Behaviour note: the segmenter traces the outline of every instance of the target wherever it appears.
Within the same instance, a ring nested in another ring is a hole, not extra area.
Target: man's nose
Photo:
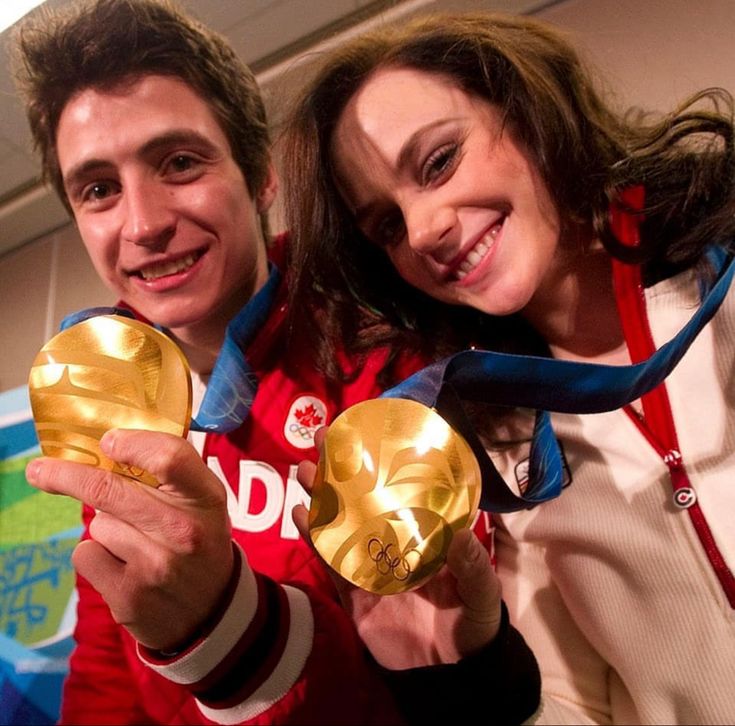
[[[154,247],[165,245],[174,234],[176,226],[176,215],[170,203],[169,198],[165,191],[157,188],[155,184],[140,182],[127,184],[124,190],[125,201],[124,210],[125,218],[123,223],[122,232],[123,239],[134,244],[143,246]]]

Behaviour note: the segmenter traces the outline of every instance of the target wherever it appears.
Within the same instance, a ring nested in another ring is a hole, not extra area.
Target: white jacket
[[[573,480],[558,499],[528,510],[497,517],[497,563],[512,621],[533,648],[542,672],[543,704],[534,721],[541,723],[734,723],[735,715],[735,479],[735,290],[731,290],[714,319],[708,324],[666,382],[679,448],[697,503],[690,509],[678,509],[672,498],[672,477],[660,454],[625,410],[593,415],[552,415],[554,429],[562,444]],[[694,273],[687,272],[646,290],[647,311],[656,348],[671,339],[701,303]],[[505,459],[504,475],[512,481],[515,462]]]

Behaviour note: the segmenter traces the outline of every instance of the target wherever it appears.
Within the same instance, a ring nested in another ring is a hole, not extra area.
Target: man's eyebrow
[[[186,145],[191,144],[211,152],[217,150],[217,145],[207,137],[191,129],[173,129],[152,138],[142,145],[138,151],[138,156],[145,156],[164,148],[180,145]]]
[[[159,151],[180,145],[194,145],[198,148],[213,153],[217,150],[217,146],[207,137],[195,131],[188,129],[173,129],[148,140],[137,150],[136,155],[140,157],[146,157]],[[67,190],[73,188],[91,175],[114,166],[110,161],[103,158],[91,158],[71,167],[63,176],[64,185]]]
[[[83,183],[85,179],[105,169],[109,169],[112,165],[107,161],[103,159],[91,158],[71,167],[67,172],[62,175],[64,187],[68,193]]]

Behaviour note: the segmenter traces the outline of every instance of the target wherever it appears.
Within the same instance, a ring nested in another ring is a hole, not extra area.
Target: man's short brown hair
[[[229,141],[234,159],[242,170],[251,195],[256,196],[267,177],[270,160],[270,142],[264,105],[254,74],[238,57],[224,38],[183,13],[167,0],[91,0],[57,11],[41,8],[20,25],[17,31],[13,64],[17,86],[24,99],[35,147],[41,153],[43,177],[52,184],[69,209],[58,162],[56,136],[60,115],[71,98],[86,88],[104,89],[149,74],[173,76],[186,82],[210,105]]]

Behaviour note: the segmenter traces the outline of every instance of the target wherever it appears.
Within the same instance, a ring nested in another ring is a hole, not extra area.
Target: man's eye
[[[184,179],[188,179],[188,174],[199,169],[199,160],[195,157],[188,154],[179,153],[171,156],[164,162],[163,169],[163,174],[176,175],[184,175]]]
[[[90,186],[87,192],[87,197],[91,199],[102,199],[106,197],[110,192],[110,186],[105,183],[98,183]]]
[[[111,183],[105,182],[97,182],[88,185],[83,191],[81,197],[82,201],[87,202],[97,202],[105,200],[115,192],[115,188]]]
[[[193,160],[191,157],[184,155],[176,155],[171,159],[170,164],[173,171],[186,171],[191,168],[193,164]]]

